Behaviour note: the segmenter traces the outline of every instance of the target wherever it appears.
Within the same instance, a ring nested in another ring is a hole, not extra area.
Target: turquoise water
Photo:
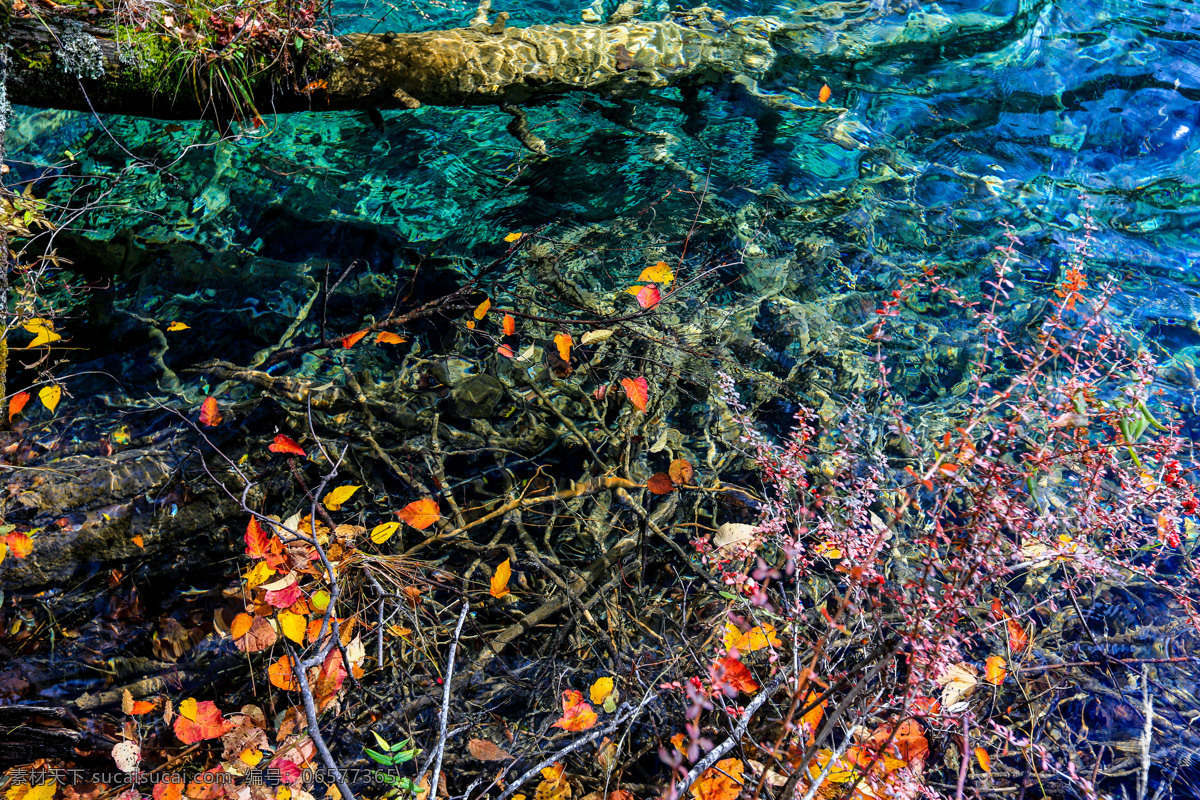
[[[358,263],[360,280],[378,284],[341,312],[340,324],[354,326],[353,312],[372,313],[420,263],[465,274],[503,253],[508,232],[539,229],[548,239],[587,243],[603,264],[603,278],[588,272],[595,289],[619,293],[650,258],[679,258],[687,270],[715,270],[710,300],[734,305],[776,292],[792,298],[874,293],[934,262],[977,292],[984,261],[1010,225],[1022,240],[1018,298],[1036,296],[1055,280],[1088,213],[1099,227],[1092,248],[1092,283],[1107,274],[1121,281],[1114,303],[1117,321],[1138,332],[1162,357],[1188,360],[1200,344],[1198,209],[1200,97],[1200,12],[1190,3],[1048,2],[1015,32],[953,41],[944,47],[880,48],[870,61],[793,59],[751,88],[729,81],[701,89],[701,106],[686,113],[675,89],[630,102],[581,95],[560,97],[528,109],[531,129],[549,145],[546,157],[530,153],[504,131],[510,116],[491,108],[384,111],[382,129],[364,112],[270,117],[266,128],[222,141],[209,123],[90,117],[72,112],[19,110],[8,138],[16,176],[65,206],[99,205],[76,218],[60,240],[93,281],[150,311],[232,331],[225,355],[235,361],[276,336],[302,305],[316,275]],[[992,3],[782,5],[733,2],[720,6],[729,16],[771,13],[786,21],[870,32],[925,17],[1017,13],[1015,2]],[[334,9],[339,30],[421,30],[465,24],[475,9],[459,0],[434,3],[338,3]],[[510,25],[578,21],[582,7],[540,2],[510,9]],[[104,359],[90,366],[120,371],[132,391],[149,390],[154,374]],[[1179,370],[1164,376],[1164,387],[1189,407],[1194,380]],[[171,363],[182,366],[213,354],[195,342],[174,347]],[[776,336],[762,364],[786,373],[789,343]],[[848,301],[840,320],[852,326],[863,309]],[[832,90],[828,104],[816,102],[823,84]]]

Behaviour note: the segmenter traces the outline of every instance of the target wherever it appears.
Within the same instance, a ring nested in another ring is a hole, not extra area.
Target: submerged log
[[[1021,0],[1013,16],[915,12],[902,20],[853,22],[837,26],[814,23],[792,24],[770,16],[726,20],[708,7],[674,14],[670,19],[601,25],[537,25],[524,28],[497,25],[413,33],[351,34],[336,40],[336,52],[313,59],[302,75],[284,75],[272,64],[248,66],[244,93],[261,113],[416,107],[422,104],[455,106],[520,104],[575,91],[627,96],[651,89],[692,86],[742,76],[753,80],[780,74],[800,74],[806,67],[843,68],[916,58],[941,58],[993,49],[1021,36],[1036,19],[1046,0]],[[156,35],[121,33],[68,19],[13,19],[9,87],[13,102],[34,106],[168,118],[197,118],[227,112],[201,59],[188,60]]]

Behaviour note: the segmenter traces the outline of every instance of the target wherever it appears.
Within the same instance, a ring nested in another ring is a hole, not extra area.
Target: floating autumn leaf
[[[383,331],[378,333],[374,340],[376,344],[401,344],[408,340],[404,337],[391,331]]]
[[[29,402],[31,398],[31,394],[27,391],[21,391],[11,397],[8,406],[8,418],[10,422],[15,415],[21,412]]]
[[[255,559],[264,558],[271,552],[278,552],[282,547],[273,550],[272,546],[274,537],[266,532],[255,517],[250,517],[243,539],[246,545],[245,554]]]
[[[283,434],[277,434],[267,449],[271,452],[295,455],[305,457],[306,453],[301,446],[289,437]]]
[[[340,510],[341,506],[350,500],[353,496],[361,487],[361,485],[344,485],[334,489],[325,496],[323,503],[328,510],[332,511],[336,511]]]
[[[279,609],[287,608],[294,604],[302,595],[299,584],[293,580],[290,584],[278,589],[268,589],[264,596],[265,601],[274,608]],[[293,572],[289,577],[295,577]]]
[[[819,91],[818,97],[819,103],[825,103],[831,98],[832,92],[831,88],[827,85],[823,85]]]
[[[126,773],[136,771],[141,758],[141,749],[138,743],[131,741],[122,741],[113,746],[111,755],[117,768]]]
[[[131,542],[137,546],[141,549],[145,549],[143,537],[139,534],[131,537]]]
[[[681,459],[675,459],[670,464],[668,473],[670,478],[675,484],[680,485],[690,484],[694,476],[694,468],[688,461]]]
[[[646,284],[639,289],[636,295],[636,300],[640,307],[644,309],[652,309],[660,303],[661,299],[661,293],[656,284]]]
[[[57,341],[61,340],[61,336],[53,330],[53,325],[49,321],[40,318],[36,318],[22,325],[22,327],[29,332],[35,334],[35,337],[26,348],[31,348],[45,345]]]
[[[666,473],[656,473],[647,480],[646,487],[653,493],[659,495],[664,495],[669,493],[674,490],[675,485],[670,476]]]
[[[233,728],[232,724],[225,720],[219,709],[210,701],[197,702],[194,698],[187,698],[180,704],[173,728],[176,735],[184,744],[193,744],[202,740],[219,738]]]
[[[629,401],[640,411],[644,413],[648,402],[648,383],[646,378],[640,376],[635,379],[625,378],[621,380],[621,384]]]
[[[726,685],[738,692],[752,694],[761,687],[754,679],[749,670],[740,660],[729,657],[722,657],[715,660],[712,672],[715,686]]]
[[[482,320],[486,315],[490,309],[492,304],[490,298],[485,298],[483,302],[478,305],[472,312],[475,320]]]
[[[11,531],[5,536],[4,541],[8,550],[15,557],[22,560],[32,552],[32,539],[27,533],[15,531]]]
[[[61,385],[53,384],[46,386],[39,390],[38,396],[41,403],[49,410],[53,412],[61,400],[62,392]]]
[[[315,611],[323,613],[327,609],[332,598],[329,592],[325,590],[320,590],[314,592],[310,598],[310,603]]]
[[[402,521],[419,530],[423,530],[431,526],[441,517],[440,509],[435,499],[425,498],[410,503],[397,512]]]
[[[278,688],[289,691],[299,691],[299,686],[294,675],[290,656],[284,655],[268,667],[268,676],[270,683]]]
[[[1009,649],[1013,653],[1018,653],[1024,650],[1029,644],[1029,635],[1025,628],[1016,620],[1011,617],[1006,617],[1006,625]]]
[[[987,658],[985,665],[985,672],[984,677],[987,682],[999,686],[1004,682],[1007,672],[1006,660],[1002,656],[994,655]]]
[[[650,282],[664,286],[669,285],[674,279],[674,274],[670,267],[666,262],[660,261],[653,265],[644,269],[637,278],[637,282]]]
[[[610,329],[590,330],[582,336],[580,342],[581,347],[597,342],[602,342],[612,337],[614,331]]]
[[[218,403],[215,397],[209,396],[202,402],[200,411],[199,420],[201,424],[209,427],[213,427],[220,424],[223,418],[219,409]]]
[[[289,639],[298,644],[303,644],[308,622],[306,616],[287,610],[283,610],[278,613],[277,618],[281,632]]]
[[[724,644],[727,650],[737,650],[741,653],[750,653],[769,646],[778,648],[782,646],[782,641],[777,637],[775,627],[769,623],[754,627],[743,634],[733,623],[727,623]]]
[[[131,433],[128,425],[123,425],[111,431],[110,439],[113,443],[121,445],[127,445],[131,440]]]
[[[704,772],[691,787],[691,794],[698,800],[735,800],[741,792],[743,784],[744,765],[742,761],[736,758],[726,758]]]
[[[597,679],[591,686],[589,690],[589,695],[592,703],[599,705],[603,705],[608,698],[615,692],[615,683],[612,677],[604,676]]]
[[[246,614],[239,614],[235,619],[231,629],[235,647],[240,651],[248,653],[260,652],[273,646],[277,640],[277,633],[266,618],[257,616],[251,617]],[[248,618],[249,624],[244,633],[235,636],[235,628],[240,631],[246,624],[242,617]]]
[[[970,696],[973,692],[978,682],[975,670],[968,664],[962,663],[950,665],[937,681],[942,687],[942,695],[941,702],[948,711],[953,711],[953,707]]]
[[[400,529],[400,523],[395,521],[383,523],[373,528],[370,533],[370,537],[373,542],[377,544],[383,544],[395,534]]]
[[[148,713],[155,709],[155,704],[151,702],[134,699],[130,690],[126,688],[122,693],[122,712],[127,715],[138,716]]]
[[[499,599],[504,597],[511,593],[508,587],[508,583],[511,577],[511,559],[507,559],[498,566],[490,581],[490,588],[489,592],[492,597]]]
[[[541,770],[543,778],[535,790],[534,800],[569,800],[572,793],[571,787],[564,774],[565,768],[561,763],[555,762],[554,764]]]
[[[343,348],[348,349],[353,347],[366,336],[370,332],[367,330],[361,330],[345,336],[342,340],[342,344]]]
[[[576,690],[565,690],[562,695],[563,716],[551,726],[570,732],[582,732],[595,726],[598,720],[598,716],[590,704],[584,701],[582,693]]]
[[[481,761],[500,761],[512,759],[514,757],[502,748],[490,741],[481,739],[472,739],[468,741],[467,748],[473,757]]]
[[[173,321],[168,325],[167,330],[169,332],[174,332],[188,329],[191,327],[184,323],[177,321]]]
[[[502,344],[497,347],[498,354],[506,358],[513,359],[515,358],[515,353],[509,345],[505,344]]]
[[[524,234],[520,232],[511,232],[504,237],[504,241],[508,243],[514,242],[521,238]]]
[[[511,336],[515,334],[516,330],[516,324],[514,319],[511,314],[505,314],[502,323],[502,328],[504,335]]]
[[[229,631],[231,638],[238,639],[245,635],[250,629],[255,618],[249,614],[242,612],[236,615],[230,625]]]
[[[244,577],[247,583],[247,588],[253,589],[264,583],[272,577],[275,570],[265,560],[259,562],[250,570],[246,573]]]
[[[555,344],[560,358],[565,362],[569,362],[573,338],[568,334],[557,334],[554,339]]]
[[[974,752],[975,756],[981,768],[986,772],[990,773],[991,769],[991,763],[990,756],[985,748],[981,747],[975,747]]]

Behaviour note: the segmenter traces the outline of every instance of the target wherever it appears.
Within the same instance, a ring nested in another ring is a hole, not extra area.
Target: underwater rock
[[[485,419],[494,416],[500,404],[505,398],[504,386],[495,376],[488,374],[470,376],[457,385],[451,393],[450,408],[455,415],[465,419]]]

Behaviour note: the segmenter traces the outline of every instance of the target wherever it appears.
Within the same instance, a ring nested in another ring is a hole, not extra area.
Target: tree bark
[[[573,91],[633,96],[645,90],[712,82],[739,76],[758,80],[773,74],[799,74],[814,66],[850,68],[894,60],[941,58],[998,47],[1023,34],[1047,0],[1023,0],[1010,18],[976,13],[953,15],[919,12],[893,22],[877,20],[835,26],[813,23],[789,24],[773,17],[749,17],[728,21],[708,8],[674,15],[671,19],[602,25],[541,25],[490,32],[475,27],[415,33],[356,34],[340,37],[341,53],[302,78],[280,75],[268,67],[252,77],[248,88],[260,113],[383,108],[414,108],[420,105],[518,105]],[[155,91],[170,68],[162,48],[136,44],[154,37],[118,41],[110,31],[67,20],[13,19],[9,87],[12,100],[26,105],[180,119],[221,114],[201,68],[180,76],[173,91]]]

